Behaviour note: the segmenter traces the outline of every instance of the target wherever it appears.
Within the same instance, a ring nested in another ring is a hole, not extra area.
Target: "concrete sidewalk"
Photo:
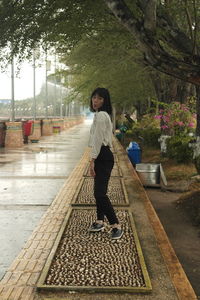
[[[32,144],[33,143],[26,144],[21,148],[10,149],[4,148],[0,148],[0,246],[0,280],[8,267],[24,245],[37,224],[54,199],[64,183],[82,156],[87,146],[90,126],[90,122],[86,121],[85,123],[78,125],[60,133],[49,136],[43,136],[38,143]]]
[[[80,299],[95,300],[118,300],[141,299],[164,300],[174,300],[179,299],[186,300],[192,300],[197,299],[191,286],[172,248],[161,224],[133,168],[129,161],[125,152],[119,143],[115,141],[114,146],[118,161],[122,174],[130,204],[129,208],[134,216],[136,227],[153,290],[150,294],[109,293],[97,293],[99,294],[60,292],[56,294],[51,292],[38,292],[36,289],[37,282],[62,224],[73,200],[88,163],[89,149],[86,149],[81,159],[64,183],[64,184],[51,204],[43,215],[35,229],[30,236],[23,248],[8,269],[4,277],[0,283],[0,300],[16,300],[20,299],[24,300],[39,299],[61,299],[76,300]]]

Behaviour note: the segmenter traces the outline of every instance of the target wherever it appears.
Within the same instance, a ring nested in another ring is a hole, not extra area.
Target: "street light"
[[[14,87],[14,57],[12,58],[11,67],[11,121],[14,122],[15,118],[15,102]]]
[[[33,103],[34,101],[33,106],[33,115],[35,121],[36,118],[36,85],[35,70],[35,50],[33,50]]]
[[[48,118],[48,83],[47,81],[48,71],[50,71],[51,67],[51,61],[48,60],[47,48],[46,51],[46,55],[45,59],[46,67],[45,73],[46,71],[45,79],[46,77],[45,86],[45,94],[46,92],[45,99],[46,99],[45,112],[46,118]]]

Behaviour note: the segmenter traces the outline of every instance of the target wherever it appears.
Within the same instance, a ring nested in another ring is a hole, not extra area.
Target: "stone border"
[[[167,269],[170,276],[171,281],[176,291],[178,299],[183,300],[197,300],[197,297],[190,282],[187,277],[183,268],[182,267],[165,231],[147,194],[140,179],[135,170],[132,164],[128,158],[128,155],[124,159],[124,163],[125,163],[133,179],[139,183],[141,190],[139,193],[142,191],[145,210],[146,210],[150,224],[153,229],[155,238]],[[117,139],[115,139],[114,144],[115,149],[124,153],[125,150]]]
[[[111,173],[111,177],[123,177],[121,169],[118,163],[116,161],[114,165],[115,169],[114,170],[116,169],[116,166],[119,174],[120,175],[112,175],[113,170]],[[88,164],[85,169],[83,176],[86,177],[91,177],[91,175],[89,173],[89,164]]]
[[[52,263],[54,257],[61,240],[66,227],[68,224],[69,219],[73,210],[78,210],[82,209],[87,210],[92,208],[81,207],[77,208],[71,208],[68,212],[59,232],[56,239],[50,254],[47,260],[43,270],[37,284],[37,289],[41,291],[42,290],[46,290],[54,292],[59,291],[75,291],[80,292],[78,291],[95,292],[119,292],[138,293],[136,292],[143,293],[147,293],[151,292],[152,288],[151,283],[146,266],[142,251],[140,244],[132,214],[128,209],[123,209],[127,211],[130,219],[131,227],[133,233],[140,264],[141,269],[145,284],[145,287],[123,287],[115,286],[117,287],[100,286],[102,287],[94,286],[96,287],[90,286],[65,286],[49,285],[45,284],[45,281]]]
[[[81,189],[84,183],[85,179],[91,178],[89,177],[85,177],[83,178],[82,178],[80,183],[77,189],[76,193],[73,198],[72,203],[71,201],[72,206],[95,206],[95,202],[93,203],[80,203],[76,202],[76,201],[78,197],[81,192]],[[123,179],[119,177],[112,177],[115,178],[119,178],[121,184],[122,190],[122,192],[124,195],[125,202],[113,203],[111,204],[116,207],[117,206],[129,206],[129,201],[128,197],[124,183]]]

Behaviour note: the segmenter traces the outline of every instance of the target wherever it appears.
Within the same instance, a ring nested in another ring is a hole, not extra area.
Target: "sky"
[[[14,88],[15,94],[15,100],[19,100],[24,99],[31,97],[33,97],[33,68],[31,64],[31,63],[26,62],[22,64],[19,74],[17,74],[17,69],[15,65],[15,77],[14,82],[15,90]],[[0,99],[11,99],[11,66],[9,66],[5,73],[0,72]],[[42,66],[36,68],[35,76],[36,82],[36,95],[39,94],[43,83],[45,82],[45,68],[46,67]]]

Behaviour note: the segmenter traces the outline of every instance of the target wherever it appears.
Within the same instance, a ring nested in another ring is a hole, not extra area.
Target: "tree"
[[[194,151],[196,163],[200,165],[200,155],[199,151],[200,147],[200,62],[199,47],[197,43],[199,40],[198,34],[200,13],[200,5],[194,0],[192,2],[192,6],[194,18],[192,20],[190,12],[191,7],[188,4],[187,0],[181,1],[183,3],[186,13],[189,26],[189,31],[182,31],[178,25],[179,18],[173,18],[170,14],[170,10],[175,3],[179,5],[179,1],[160,1],[160,3],[156,0],[135,1],[133,7],[126,5],[125,1],[121,0],[104,0],[107,5],[116,17],[134,37],[136,39],[138,47],[144,56],[144,62],[149,66],[151,66],[157,70],[190,83],[196,85],[197,103],[196,109],[197,113],[197,126],[196,130],[197,138],[196,151]],[[172,6],[170,6],[170,2],[173,2]]]
[[[73,48],[76,43],[80,41],[83,35],[89,35],[94,34],[97,22],[101,28],[101,23],[107,22],[107,19],[110,19],[110,14],[104,12],[108,10],[102,1],[94,1],[90,0],[84,1],[79,0],[75,1],[71,0],[64,1],[64,0],[12,0],[11,1],[3,0],[0,3],[0,18],[1,22],[0,33],[0,47],[3,51],[0,57],[4,64],[6,60],[11,60],[13,55],[17,55],[21,60],[31,55],[32,49],[42,44],[44,48],[53,45],[60,51],[65,52]],[[7,48],[7,53],[5,53],[5,48]]]
[[[97,34],[107,22],[116,22],[116,18],[120,21],[123,26],[131,33],[134,45],[140,50],[143,56],[143,63],[161,72],[190,83],[200,86],[200,69],[199,65],[200,61],[199,50],[199,31],[200,5],[196,0],[187,1],[173,0],[168,1],[160,0],[137,0],[133,1],[113,0],[95,1],[89,0],[85,1],[61,0],[9,0],[2,0],[0,4],[0,17],[1,21],[0,34],[0,47],[11,46],[11,53],[8,53],[7,58],[19,53],[22,58],[42,41],[45,47],[47,43],[56,45],[58,51],[66,51],[73,48],[81,39],[83,35],[91,36]],[[199,89],[197,89],[197,135],[200,136],[200,100]],[[6,56],[3,52],[1,59]],[[187,18],[182,18],[184,14]]]
[[[83,98],[88,99],[91,92],[96,86],[104,86],[109,88],[114,102],[119,110],[128,110],[137,105],[142,105],[142,103],[147,102],[148,97],[155,97],[155,94],[148,69],[136,62],[140,60],[138,52],[132,48],[132,43],[130,39],[130,34],[126,34],[126,31],[120,29],[112,26],[107,26],[106,30],[92,37],[82,39],[74,48],[73,50],[62,58],[62,61],[70,67],[68,72],[72,78],[70,84],[74,89],[75,97],[77,97],[76,93],[81,92]]]
[[[200,61],[200,57],[197,50],[197,44],[193,45],[191,37],[186,35],[186,33],[180,30],[174,19],[169,15],[169,11],[162,1],[158,6],[157,0],[135,1],[134,4],[134,9],[129,6],[127,6],[123,0],[105,0],[105,2],[116,17],[127,29],[134,37],[137,41],[137,46],[143,54],[145,63],[162,72],[178,78],[196,85],[200,85],[200,69],[199,65]],[[198,27],[198,23],[193,23],[195,33]]]
[[[37,0],[33,1],[29,0],[10,1],[2,0],[0,4],[0,19],[2,20],[0,30],[0,47],[12,46],[11,54],[9,51],[7,57],[12,57],[13,54],[17,54],[22,58],[30,53],[31,49],[35,47],[42,42],[45,48],[47,44],[54,44],[61,51],[66,51],[73,48],[82,38],[83,35],[91,36],[105,29],[105,24],[116,23],[116,16],[127,30],[131,33],[134,44],[138,47],[143,55],[143,63],[155,69],[196,85],[200,85],[198,45],[199,37],[198,29],[199,11],[200,5],[194,0],[189,4],[187,0],[180,1],[176,0],[165,1],[147,0],[143,1],[139,0],[135,1],[111,0],[104,0],[109,9],[107,9],[103,2],[98,0],[94,1],[90,0],[84,1],[79,0],[75,1],[71,0],[66,1],[60,0]],[[1,62],[5,56],[5,50],[1,57]]]
[[[65,50],[73,47],[81,39],[83,34],[93,35],[100,31],[106,22],[115,22],[114,15],[131,34],[137,46],[143,54],[143,60],[147,65],[165,73],[196,85],[200,85],[200,70],[199,65],[200,59],[197,42],[198,42],[198,31],[200,12],[200,4],[197,4],[195,0],[192,0],[193,6],[186,5],[188,1],[170,0],[172,1],[142,0],[129,1],[117,0],[104,0],[109,9],[106,8],[102,1],[94,1],[90,0],[84,1],[79,0],[75,1],[71,0],[66,1],[60,0],[21,0],[17,1],[13,0],[2,0],[0,4],[0,17],[2,21],[0,31],[0,48],[4,47],[11,43],[12,49],[11,54],[22,53],[33,48],[42,41],[52,43]],[[185,9],[188,17],[189,31],[181,17],[173,12],[175,4],[181,10]],[[184,25],[181,29],[177,24]],[[194,12],[192,17],[191,11],[192,7]]]

